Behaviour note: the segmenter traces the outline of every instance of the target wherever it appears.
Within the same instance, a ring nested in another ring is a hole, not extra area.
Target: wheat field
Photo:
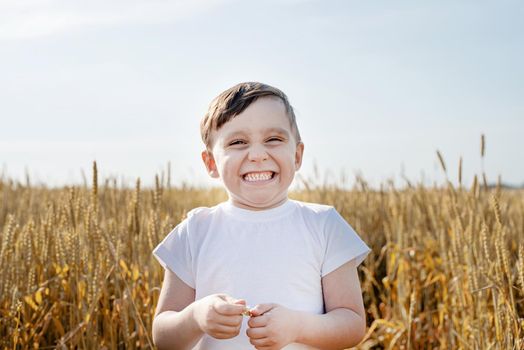
[[[50,188],[0,178],[0,229],[1,239],[0,262],[0,348],[5,349],[153,349],[151,334],[152,320],[164,272],[150,252],[189,210],[197,206],[211,206],[226,199],[225,192],[219,189],[204,190],[190,187],[171,187],[168,175],[157,174],[154,188],[142,188],[138,179],[135,188],[125,188],[110,178],[100,181],[95,162],[90,185]],[[291,198],[334,205],[373,250],[359,268],[369,330],[358,349],[524,349],[524,246],[521,239],[524,232],[524,191],[487,186],[485,178],[464,189],[460,173],[456,185],[449,181],[447,187],[428,187],[410,184],[400,191],[390,183],[382,186],[381,190],[371,190],[364,179],[359,178],[354,188],[348,191],[334,186],[312,186],[305,182],[302,190],[290,194]],[[446,171],[444,161],[438,152],[442,167]]]

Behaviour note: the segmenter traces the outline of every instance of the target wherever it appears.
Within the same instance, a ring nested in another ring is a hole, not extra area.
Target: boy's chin
[[[233,198],[232,201],[236,206],[241,207],[248,209],[255,210],[263,210],[273,208],[278,206],[287,200],[287,196],[276,198],[271,199],[266,196],[254,196],[249,198]]]

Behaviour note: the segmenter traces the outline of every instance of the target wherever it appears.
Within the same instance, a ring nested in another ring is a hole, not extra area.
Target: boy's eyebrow
[[[246,133],[243,131],[237,131],[230,133],[225,136],[225,140],[228,140],[234,137],[239,136],[244,136]]]
[[[289,132],[285,129],[277,127],[272,127],[274,128],[269,128],[264,130],[264,133],[275,133],[283,135],[287,138],[289,138],[290,137]],[[226,135],[226,139],[229,139],[235,136],[240,135],[246,135],[251,134],[251,133],[243,131],[236,131]]]
[[[276,133],[281,134],[289,138],[289,134],[287,130],[282,128],[274,127],[276,128],[271,128],[267,129],[267,133]]]

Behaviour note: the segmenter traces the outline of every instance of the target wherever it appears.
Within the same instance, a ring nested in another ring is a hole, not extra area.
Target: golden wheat
[[[113,349],[133,349],[152,348],[151,326],[164,272],[151,255],[151,250],[193,207],[213,205],[226,199],[224,190],[170,187],[170,165],[166,175],[155,176],[154,188],[143,188],[138,178],[134,188],[120,187],[115,179],[100,180],[97,165],[93,164],[92,185],[67,187],[54,189],[0,178],[0,226],[1,230],[0,265],[0,348],[5,349],[46,348]],[[334,205],[372,248],[372,252],[359,268],[365,305],[368,317],[368,333],[358,348],[421,349],[509,349],[522,347],[524,316],[524,245],[521,241],[524,218],[524,197],[522,191],[479,186],[477,177],[469,191],[461,189],[462,176],[460,171],[458,189],[449,180],[446,189],[410,184],[401,191],[389,183],[377,191],[372,190],[364,179],[358,178],[354,188],[350,190],[328,185],[316,186],[304,179],[304,190],[291,193],[291,198]],[[437,151],[442,168],[446,171],[444,160]]]

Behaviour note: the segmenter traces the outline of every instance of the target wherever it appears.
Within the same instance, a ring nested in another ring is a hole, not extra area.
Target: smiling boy
[[[358,344],[365,334],[365,316],[357,268],[370,251],[368,247],[332,206],[296,201],[288,198],[288,189],[301,165],[304,150],[293,110],[285,94],[273,87],[259,83],[248,82],[239,84],[225,91],[214,99],[201,123],[201,135],[206,148],[202,153],[202,159],[210,176],[221,180],[228,194],[229,200],[210,208],[196,208],[154,249],[154,254],[165,269],[165,276],[153,324],[153,340],[160,349],[343,349]],[[249,309],[245,304],[256,305]]]
[[[299,138],[297,129],[292,127],[287,116],[284,103],[275,97],[265,97],[252,103],[244,112],[224,124],[217,131],[212,127],[207,143],[211,148],[202,152],[202,157],[209,173],[212,177],[221,178],[227,191],[232,204],[240,208],[252,210],[263,210],[276,207],[284,203],[287,199],[287,191],[294,177],[295,171],[299,169],[301,164],[304,145]]]

